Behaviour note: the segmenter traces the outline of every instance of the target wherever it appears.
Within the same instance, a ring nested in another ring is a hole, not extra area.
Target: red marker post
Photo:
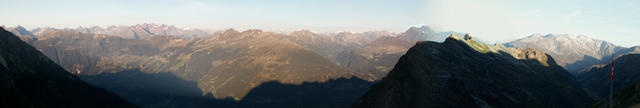
[[[611,60],[611,64],[610,75],[609,73],[610,77],[610,94],[609,98],[610,102],[609,101],[610,105],[610,108],[613,108],[613,104],[612,106],[613,102],[612,97],[613,97],[612,92],[613,77],[614,73],[613,74],[614,68],[614,58],[613,54]]]

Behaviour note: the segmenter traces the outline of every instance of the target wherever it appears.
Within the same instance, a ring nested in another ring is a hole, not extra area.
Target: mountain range
[[[100,107],[109,108],[113,107],[134,108],[137,106],[106,90],[89,84],[79,79],[79,77],[66,71],[37,50],[21,40],[17,37],[0,26],[0,72],[2,75],[0,78],[0,107],[7,108],[32,107],[60,107],[71,108]]]
[[[533,35],[509,42],[505,43],[505,46],[513,47],[526,48],[531,48],[543,51],[553,56],[560,66],[563,66],[566,70],[575,75],[580,71],[591,66],[605,63],[610,61],[612,54],[614,56],[632,53],[640,53],[639,46],[628,48],[615,45],[612,43],[600,40],[593,39],[582,35],[573,35],[563,34],[559,35],[549,34],[545,35],[537,34],[533,34]]]
[[[254,89],[267,82],[276,81],[283,84],[324,83],[328,81],[344,78],[365,79],[372,82],[374,79],[353,72],[345,69],[315,52],[310,48],[324,48],[324,46],[307,48],[297,43],[294,39],[316,38],[308,35],[291,35],[255,30],[250,30],[239,32],[231,29],[215,34],[209,38],[197,38],[189,40],[171,36],[158,36],[142,39],[126,39],[121,37],[64,30],[54,31],[42,35],[30,44],[42,51],[46,55],[73,73],[79,75],[85,80],[106,88],[110,88],[115,92],[125,96],[149,88],[125,89],[113,86],[118,85],[124,85],[133,82],[107,83],[101,82],[112,82],[108,80],[95,80],[106,78],[101,76],[112,76],[118,78],[138,78],[132,77],[125,77],[132,74],[120,74],[120,72],[133,70],[152,75],[168,73],[175,75],[178,79],[197,83],[197,90],[176,90],[181,94],[199,94],[204,97],[211,96],[221,99],[231,98],[235,101],[249,101],[243,98]],[[160,102],[149,102],[137,101],[140,106],[152,106]],[[321,40],[321,42],[306,44],[310,46],[327,44]],[[367,88],[351,90],[364,92]],[[351,94],[354,100],[359,94]],[[345,89],[349,87],[331,88],[332,89]],[[155,85],[145,85],[153,88]],[[141,99],[132,97],[128,99]],[[340,97],[334,96],[326,95],[330,97]],[[163,90],[154,90],[159,92]]]
[[[629,54],[640,53],[640,47],[620,47],[608,42],[577,35],[546,35],[536,34],[506,43],[489,46],[475,38],[455,31],[443,32],[436,32],[427,26],[413,27],[402,33],[380,31],[358,32],[317,33],[307,30],[301,30],[288,33],[269,32],[255,29],[240,31],[232,29],[210,33],[197,29],[179,28],[169,25],[139,24],[130,26],[86,27],[60,29],[45,27],[28,30],[20,26],[6,29],[20,39],[32,46],[65,70],[92,85],[106,89],[141,107],[207,107],[211,106],[234,107],[259,107],[263,106],[276,107],[347,107],[360,97],[351,107],[375,107],[387,106],[398,107],[421,106],[442,107],[585,107],[590,105],[593,101],[607,96],[601,89],[600,74],[594,74],[614,56],[618,57]],[[619,81],[623,81],[616,90],[622,89],[624,85],[633,83],[638,78],[630,77],[620,77]],[[372,83],[376,83],[371,90],[367,91]],[[548,94],[559,94],[552,97]],[[401,97],[416,97],[411,99]],[[447,102],[459,102],[455,104]],[[429,92],[415,91],[424,90]]]
[[[251,30],[240,32],[233,30],[228,30],[211,38],[202,38],[187,40],[170,36],[159,36],[143,39],[125,39],[117,37],[70,31],[58,31],[47,33],[31,44],[40,49],[52,59],[75,74],[92,75],[135,69],[148,73],[170,72],[182,79],[189,81],[197,81],[199,86],[203,91],[207,91],[217,97],[222,98],[230,97],[239,100],[254,87],[264,82],[274,80],[290,84],[299,84],[303,82],[325,81],[342,77],[349,77],[353,76],[351,72],[342,68],[310,50],[306,49],[290,40],[286,39],[286,35],[270,32],[264,32],[257,30]]]
[[[69,28],[59,29],[48,27],[42,27],[36,28],[30,31],[21,26],[18,26],[14,28],[9,28],[10,31],[14,33],[18,36],[30,36],[33,38],[37,38],[37,36],[43,35],[49,32],[61,30],[66,30],[78,32],[98,34],[103,34],[112,36],[116,36],[129,39],[137,39],[146,38],[159,35],[171,35],[187,39],[202,37],[207,37],[211,35],[211,34],[203,30],[190,28],[178,28],[174,26],[170,25],[164,25],[150,24],[144,23],[146,24],[140,24],[128,26],[111,26],[104,28],[97,26],[89,27],[85,27]]]
[[[257,87],[266,82],[276,81],[283,84],[295,84],[296,85],[308,82],[327,83],[327,81],[346,78],[360,79],[371,82],[384,77],[403,53],[413,44],[411,41],[398,38],[395,33],[385,32],[384,31],[364,32],[363,33],[342,32],[337,34],[318,34],[307,30],[296,31],[289,34],[266,32],[260,30],[237,31],[233,29],[213,33],[209,36],[186,38],[174,35],[151,35],[143,38],[132,38],[114,33],[99,34],[97,30],[81,30],[81,29],[36,29],[35,38],[22,39],[31,44],[65,69],[74,74],[81,76],[82,79],[98,86],[104,87],[138,104],[145,107],[159,104],[159,101],[154,102],[135,101],[141,99],[127,94],[135,94],[136,92],[156,87],[155,84],[150,84],[148,88],[124,89],[115,85],[125,85],[132,82],[103,80],[112,78],[132,78],[133,81],[143,81],[140,84],[145,84],[146,80],[133,80],[137,75],[160,75],[169,73],[181,80],[175,80],[177,78],[167,77],[170,80],[191,84],[187,82],[195,82],[198,89],[172,90],[180,92],[179,94],[200,94],[200,96],[213,96],[215,99],[231,99],[235,101],[250,101],[243,98]],[[171,28],[172,26],[147,24],[132,26],[128,28],[163,27]],[[120,72],[139,72],[144,74],[120,74]],[[353,89],[352,91],[363,93],[366,89]],[[360,94],[351,94],[354,101]],[[182,95],[169,94],[170,97],[182,96]],[[432,31],[428,29],[418,29],[418,30]],[[408,38],[410,35],[402,35]],[[358,80],[347,80],[347,81],[358,81]],[[172,104],[182,104],[182,103],[172,103]]]

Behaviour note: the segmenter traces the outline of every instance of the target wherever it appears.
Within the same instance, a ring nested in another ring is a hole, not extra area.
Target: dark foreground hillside
[[[613,91],[615,92],[620,90],[627,85],[640,81],[640,74],[638,69],[640,69],[640,54],[628,54],[630,55],[625,55],[615,59],[614,67],[615,71],[615,76],[613,80],[614,85],[613,86]],[[586,90],[596,96],[601,97],[605,97],[609,95],[609,79],[610,81],[609,72],[611,69],[611,64],[603,64],[601,65],[595,65],[587,69],[582,72],[577,77],[581,83],[583,83]]]
[[[626,86],[619,91],[614,94],[612,100],[613,100],[613,104],[612,105],[617,108],[626,108],[630,107],[632,108],[636,108],[640,107],[640,82],[635,82],[637,83],[630,84]],[[610,104],[609,97],[605,97],[593,105],[593,107],[602,108],[609,107]]]
[[[633,106],[640,107],[640,54],[629,54],[618,57],[614,60],[614,74],[612,90],[613,90],[613,105],[616,107],[625,108]],[[586,90],[598,97],[600,101],[593,106],[602,107],[609,107],[609,96],[610,90],[609,86],[610,82],[609,72],[611,69],[611,64],[603,64],[601,65],[595,65],[590,68],[585,70],[580,74],[578,76],[579,80],[584,84]]]

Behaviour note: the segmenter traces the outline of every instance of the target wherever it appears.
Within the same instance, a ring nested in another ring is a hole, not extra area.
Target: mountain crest
[[[304,29],[302,30],[295,31],[290,34],[292,36],[315,36],[316,34],[308,30]]]
[[[468,33],[465,34],[463,38],[455,33],[452,33],[447,39],[446,38],[444,43],[456,43],[463,44],[467,45],[477,51],[484,54],[489,53],[498,53],[498,50],[495,49],[491,47],[472,38],[472,36]],[[461,42],[463,43],[458,43]]]

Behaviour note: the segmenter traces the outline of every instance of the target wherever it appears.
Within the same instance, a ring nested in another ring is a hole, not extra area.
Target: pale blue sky
[[[571,34],[581,34],[598,39],[609,41],[619,45],[628,46],[640,45],[640,19],[640,1],[636,0],[489,0],[259,0],[212,0],[208,1],[196,0],[106,0],[102,1],[82,0],[0,0],[0,25],[12,26],[21,25],[30,28],[46,26],[59,28],[85,26],[131,25],[145,23],[168,24],[180,27],[191,27],[205,29],[221,29],[234,28],[243,30],[253,28],[275,31],[290,31],[302,29],[307,29],[318,32],[386,30],[396,32],[402,32],[412,26],[427,25],[432,27],[439,31],[452,31],[467,32],[491,42],[500,42],[509,41],[536,33]]]
[[[611,42],[618,45],[627,46],[635,46],[640,45],[640,0],[430,0],[426,2],[425,11],[428,17],[425,17],[425,24],[437,27],[442,30],[453,30],[463,32],[469,32],[473,35],[481,37],[488,41],[501,42],[509,41],[536,33],[569,34],[585,35],[594,38]]]
[[[42,26],[65,27],[89,26],[96,25],[100,26],[117,25],[131,25],[143,23],[169,24],[181,27],[191,27],[209,29],[226,29],[230,28],[243,29],[258,28],[256,29],[290,30],[308,29],[319,32],[341,31],[357,31],[380,30],[403,31],[412,26],[417,26],[421,24],[421,20],[423,1],[419,0],[211,0],[207,1],[201,0],[108,0],[101,1],[82,0],[7,0],[0,3],[1,23],[5,25],[23,25],[27,27],[37,27]]]

